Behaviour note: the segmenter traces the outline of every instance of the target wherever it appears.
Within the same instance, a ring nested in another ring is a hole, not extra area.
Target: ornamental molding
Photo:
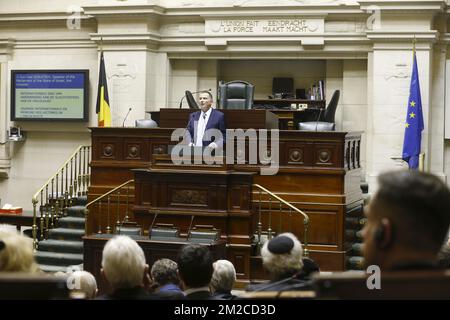
[[[359,0],[360,8],[363,10],[373,10],[374,7],[378,7],[383,11],[419,11],[421,12],[426,11],[430,11],[443,12],[447,5],[445,0],[429,0],[425,1],[421,0]]]
[[[369,40],[376,41],[404,42],[412,42],[414,38],[419,42],[437,42],[439,39],[439,32],[435,30],[425,31],[420,31],[416,32],[411,30],[399,31],[398,30],[392,31],[373,31],[367,30],[367,37]]]

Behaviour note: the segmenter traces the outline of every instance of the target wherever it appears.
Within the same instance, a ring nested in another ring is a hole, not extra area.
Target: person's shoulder
[[[158,297],[158,298],[166,300],[184,300],[186,299],[185,295],[181,292],[175,291],[161,291],[153,293]]]
[[[216,115],[217,116],[222,118],[224,117],[224,113],[216,109],[213,109],[213,111]]]

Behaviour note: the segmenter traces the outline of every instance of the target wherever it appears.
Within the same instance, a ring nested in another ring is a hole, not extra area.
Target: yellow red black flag
[[[96,112],[98,115],[98,127],[111,127],[111,112],[109,104],[108,90],[104,59],[103,52],[101,52],[101,57],[99,74],[98,87],[97,97]]]

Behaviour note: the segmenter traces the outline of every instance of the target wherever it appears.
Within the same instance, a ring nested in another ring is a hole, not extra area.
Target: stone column
[[[369,108],[367,117],[368,127],[368,142],[371,155],[367,155],[367,180],[371,186],[376,186],[376,178],[383,171],[402,168],[407,168],[407,164],[403,161],[391,159],[401,157],[402,153],[407,107],[411,77],[413,58],[411,44],[404,44],[402,48],[398,48],[398,44],[394,45],[375,43],[368,74],[373,77],[367,83],[373,87],[367,90],[372,95],[369,100],[373,102]],[[422,151],[426,155],[425,159],[426,169],[430,168],[430,136],[431,132],[430,113],[430,86],[432,78],[432,62],[433,50],[431,45],[427,43],[421,43],[417,45],[416,52],[419,74],[424,122],[425,127],[422,134]],[[440,157],[436,153],[434,157]]]
[[[10,41],[9,40],[2,43],[0,40],[0,180],[4,178],[8,178],[9,174],[9,170],[11,166],[10,147],[8,140],[8,136],[7,132],[9,129],[9,124],[10,124],[8,108],[9,104],[7,101],[8,93],[7,89],[8,89],[7,83],[8,81],[8,66],[7,62],[9,58],[8,50]]]

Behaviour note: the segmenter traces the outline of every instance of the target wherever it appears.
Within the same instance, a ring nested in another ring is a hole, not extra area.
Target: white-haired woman
[[[36,273],[40,271],[34,259],[32,239],[19,234],[16,230],[11,230],[0,224],[0,272],[13,272]]]
[[[101,272],[103,277],[112,289],[111,293],[99,299],[134,299],[138,300],[147,299],[154,299],[156,296],[146,293],[144,279],[149,281],[148,268],[142,248],[138,245],[136,241],[127,236],[116,236],[108,241],[103,249],[102,264]]]
[[[213,263],[213,269],[214,269],[210,284],[210,289],[212,294],[214,298],[226,299],[228,300],[236,298],[231,292],[232,289],[236,280],[236,272],[234,266],[230,261],[226,260],[218,260]]]

